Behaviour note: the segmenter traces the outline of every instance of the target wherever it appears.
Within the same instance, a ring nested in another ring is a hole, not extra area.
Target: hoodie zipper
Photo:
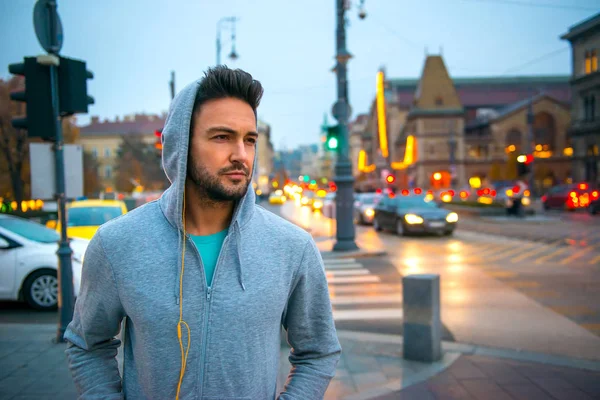
[[[200,376],[199,381],[201,385],[200,394],[200,399],[203,395],[204,387],[204,376],[206,360],[206,354],[208,334],[208,327],[209,329],[208,318],[210,313],[211,301],[212,290],[212,286],[208,286],[208,282],[206,280],[206,273],[205,275],[205,280],[207,287],[207,295],[206,293],[207,304],[205,308],[204,319],[204,325],[202,343],[202,348],[200,364]],[[214,284],[217,275],[217,271],[223,255],[223,249],[226,245],[230,236],[229,232],[224,240],[224,241],[218,256],[217,262],[215,266],[215,270],[213,276],[212,284]],[[201,261],[201,258],[198,251],[199,257]],[[202,266],[204,271],[203,264]]]

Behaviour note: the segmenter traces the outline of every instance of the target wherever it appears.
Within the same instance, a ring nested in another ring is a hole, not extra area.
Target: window
[[[122,211],[120,207],[98,206],[100,207],[72,207],[68,209],[67,216],[68,217],[67,226],[71,227],[76,226],[98,226],[103,224],[108,221],[121,215]]]
[[[595,114],[596,108],[595,101],[595,97],[593,94],[590,98],[589,103],[590,101],[589,109],[590,107],[590,121],[594,121],[595,119]]]
[[[105,178],[111,178],[112,176],[112,166],[108,165],[106,166],[105,167]]]
[[[598,70],[598,59],[597,52],[594,48],[594,50],[589,50],[585,51],[585,62],[584,66],[585,70],[585,74],[589,74]]]
[[[586,121],[594,121],[595,119],[596,107],[595,95],[591,95],[589,96],[585,96],[583,99],[583,120]]]
[[[7,216],[0,218],[0,226],[18,235],[30,240],[42,243],[56,243],[60,239],[59,235],[56,231],[49,229],[42,225],[20,218]]]
[[[443,98],[441,96],[437,96],[435,99],[435,104],[436,106],[440,106],[443,105]]]
[[[95,147],[93,147],[92,150],[92,156],[95,158],[99,157],[98,156],[98,149]]]
[[[111,156],[111,149],[109,147],[105,147],[104,152],[104,157],[106,158],[110,158]]]

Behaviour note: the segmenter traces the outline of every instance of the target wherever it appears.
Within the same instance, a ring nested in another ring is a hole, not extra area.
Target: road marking
[[[328,277],[327,280],[329,284],[338,283],[359,283],[376,282],[380,282],[380,278],[378,276],[369,275],[365,276],[358,276],[332,277]]]
[[[540,287],[540,283],[533,281],[514,281],[510,282],[505,283],[514,288],[536,288]]]
[[[589,264],[593,264],[592,265],[596,264],[600,264],[600,256],[597,256],[597,257],[589,261]]]
[[[366,320],[377,320],[402,319],[403,315],[403,309],[392,308],[390,309],[371,309],[349,310],[333,310],[333,314],[334,320],[339,321]]]
[[[564,247],[559,249],[558,249],[553,252],[535,260],[536,265],[537,264],[541,264],[550,259],[556,256],[565,252],[571,248],[567,247]]]
[[[541,245],[536,249],[525,253],[515,257],[510,261],[514,263],[519,262],[534,255],[547,251],[550,247],[549,246]]]
[[[326,259],[328,258],[324,259],[324,264],[327,265],[343,264],[354,263],[356,260],[354,258],[336,259]]]
[[[325,264],[325,269],[328,270],[351,269],[358,269],[363,268],[363,265],[358,263],[349,263],[347,264]]]
[[[502,252],[495,256],[490,257],[489,256],[488,261],[497,261],[501,259],[505,259],[508,257],[521,252],[527,250],[531,249],[535,247],[535,244],[526,244],[526,245],[522,247],[518,246],[514,246],[511,251],[510,248],[505,251]]]
[[[399,293],[394,295],[366,296],[338,296],[331,298],[331,304],[335,306],[337,305],[366,304],[389,304],[393,303],[398,304],[402,304],[402,297]]]
[[[370,274],[370,271],[366,269],[352,269],[350,270],[343,270],[327,271],[326,273],[327,277],[341,276],[362,275],[366,275]]]
[[[341,286],[335,286],[329,287],[331,298],[339,294],[358,293],[363,293],[363,295],[370,296],[370,295],[374,296],[388,292],[397,293],[402,294],[402,284],[367,283],[369,284],[352,284]]]
[[[588,252],[589,252],[594,248],[590,247],[587,247],[575,252],[575,253],[568,257],[560,261],[560,264],[563,265],[569,264],[571,262],[579,258]]]

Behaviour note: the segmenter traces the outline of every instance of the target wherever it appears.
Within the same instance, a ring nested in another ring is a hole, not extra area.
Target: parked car
[[[455,230],[458,219],[458,214],[442,208],[435,202],[421,195],[409,195],[407,196],[384,196],[378,203],[375,208],[375,213],[373,221],[374,230],[379,231],[386,229],[393,230],[399,235],[405,235],[413,233],[430,233],[446,235],[451,235]]]
[[[563,209],[573,211],[579,208],[587,208],[592,200],[592,194],[594,190],[591,189],[588,183],[582,182],[584,183],[572,184],[563,184],[552,187],[546,194],[541,197],[544,209]]]
[[[363,225],[368,225],[372,224],[374,215],[374,208],[378,202],[383,196],[381,194],[373,193],[359,193],[355,195],[354,208],[354,220],[356,224]]]
[[[0,300],[25,301],[32,307],[39,310],[51,310],[57,308],[58,300],[58,281],[57,277],[58,263],[58,258],[56,254],[60,237],[56,231],[35,222],[21,218],[0,213]],[[72,260],[74,293],[76,297],[79,292],[83,259],[89,241],[84,239],[71,239],[70,246],[73,251]]]

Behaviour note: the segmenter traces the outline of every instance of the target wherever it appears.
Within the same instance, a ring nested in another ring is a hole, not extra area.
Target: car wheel
[[[543,209],[547,211],[550,209],[550,208],[547,203],[544,202],[543,205]]]
[[[56,270],[37,270],[29,276],[24,283],[22,288],[25,301],[29,304],[29,306],[35,309],[44,311],[57,309],[58,301],[58,282]]]
[[[403,223],[401,219],[398,219],[396,222],[396,234],[399,236],[403,236],[406,234],[405,231]]]
[[[447,230],[449,231],[444,231],[444,236],[452,236],[454,231],[455,230]]]
[[[374,230],[378,232],[382,231],[382,228],[377,218],[374,218],[373,221],[373,226]]]

